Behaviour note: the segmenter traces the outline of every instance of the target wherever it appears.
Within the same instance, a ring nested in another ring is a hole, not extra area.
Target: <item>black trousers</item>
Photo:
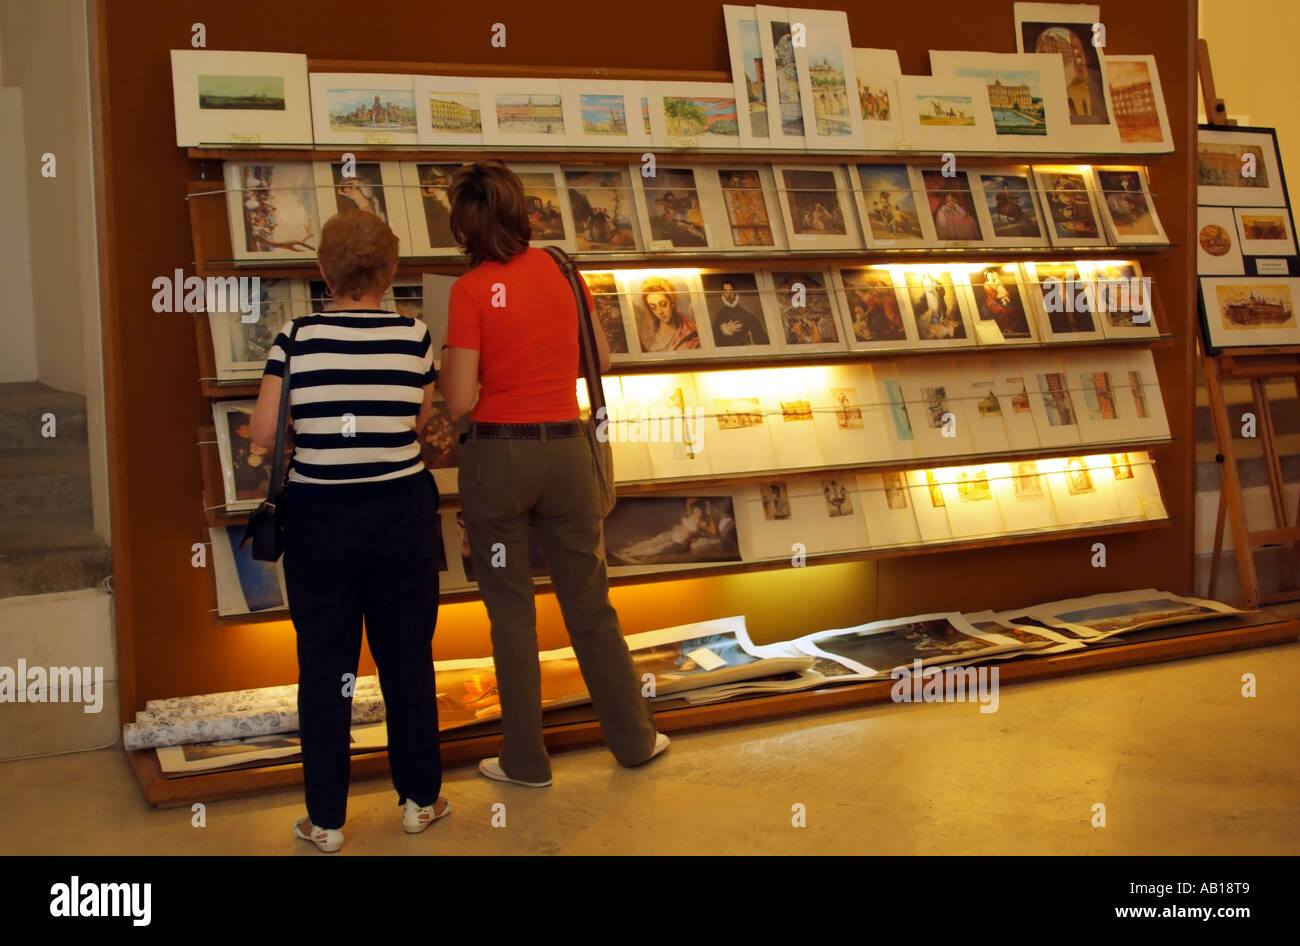
[[[438,609],[438,554],[441,544],[437,512],[438,494],[431,475],[422,472],[378,493],[358,492],[343,486],[339,498],[289,486],[284,565],[290,613],[296,631],[299,668],[298,702],[307,811],[314,826],[333,829],[345,824],[350,770],[349,752],[352,691],[344,675],[357,673],[364,623],[370,650],[375,660],[386,709],[389,762],[399,805],[409,798],[422,807],[435,802],[442,783],[431,647]]]

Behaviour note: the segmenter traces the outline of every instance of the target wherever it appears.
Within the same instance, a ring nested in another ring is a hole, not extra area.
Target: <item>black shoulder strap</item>
[[[273,463],[269,480],[267,502],[273,507],[283,489],[287,471],[280,475],[284,460],[283,453],[290,392],[290,362],[294,340],[300,324],[299,320],[294,320],[286,342],[285,355],[274,448],[271,456]]]
[[[567,279],[575,296],[579,317],[579,335],[581,367],[586,384],[593,418],[604,417],[606,403],[604,397],[595,331],[579,273],[575,262],[562,248],[548,245],[545,250],[555,261]]]

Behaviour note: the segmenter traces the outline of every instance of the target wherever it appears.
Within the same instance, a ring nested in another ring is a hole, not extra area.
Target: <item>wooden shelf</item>
[[[1026,656],[989,665],[999,668],[999,686],[1292,642],[1300,635],[1300,621],[1265,614],[1186,625],[1197,629],[1180,636],[1104,644],[1058,655]],[[692,706],[681,700],[657,705],[654,714],[658,730],[669,733],[861,706],[892,703],[893,681],[882,680],[781,694],[759,694],[720,703]],[[154,750],[139,750],[126,753],[149,802],[163,808],[293,787],[302,783],[301,763],[295,762],[247,769],[170,778],[163,776]],[[476,727],[470,732],[452,730],[441,737],[441,758],[445,768],[467,765],[500,751],[500,733]],[[545,741],[551,750],[601,743],[603,736],[588,707],[572,707],[589,718],[561,723],[563,710],[546,716]],[[378,778],[389,774],[386,752],[353,755],[351,764],[352,778]]]

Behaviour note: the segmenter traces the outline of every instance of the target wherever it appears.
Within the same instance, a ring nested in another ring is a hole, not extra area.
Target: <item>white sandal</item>
[[[304,822],[309,822],[309,816],[304,816],[293,824],[293,835],[295,839],[308,841],[313,843],[322,851],[328,853],[336,852],[341,848],[343,841],[343,835],[341,829],[325,829],[314,826],[310,835],[302,831],[301,826]]]
[[[419,806],[410,799],[405,800],[403,819],[403,827],[406,833],[411,834],[419,833],[427,829],[433,822],[450,814],[452,810],[451,801],[440,795],[431,806]],[[442,811],[436,811],[438,800],[445,803]]]

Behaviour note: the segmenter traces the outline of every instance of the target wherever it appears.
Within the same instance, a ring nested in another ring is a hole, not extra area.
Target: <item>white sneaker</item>
[[[551,778],[540,782],[533,782],[514,779],[505,774],[500,765],[498,756],[482,759],[479,765],[479,773],[492,780],[512,783],[529,787],[546,787],[552,784]]]
[[[669,737],[663,733],[657,733],[656,742],[651,754],[646,761],[652,759],[667,749],[670,743]]]
[[[403,816],[403,827],[406,833],[413,834],[422,832],[426,829],[435,821],[451,813],[452,807],[450,800],[440,796],[435,801],[433,805],[421,807],[408,798],[405,802]],[[441,812],[437,810],[438,801],[444,802]]]
[[[293,838],[312,842],[322,851],[328,853],[336,852],[341,848],[343,841],[343,835],[341,829],[325,829],[313,826],[310,834],[305,833],[300,826],[310,819],[305,816],[293,824]]]

